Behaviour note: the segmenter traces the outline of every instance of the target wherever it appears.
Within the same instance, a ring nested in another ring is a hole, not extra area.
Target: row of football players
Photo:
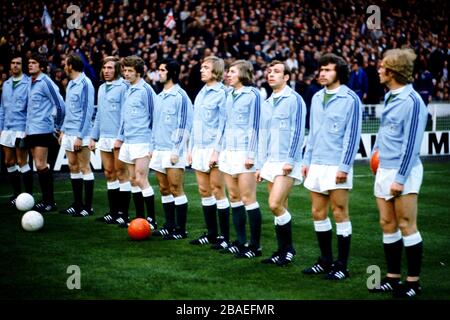
[[[274,93],[264,102],[252,85],[253,69],[250,62],[239,60],[231,64],[226,74],[227,89],[221,82],[224,72],[224,61],[216,57],[205,57],[201,67],[202,80],[205,84],[192,105],[184,90],[178,85],[180,66],[175,60],[164,60],[158,67],[163,90],[158,96],[143,79],[144,61],[136,56],[126,57],[121,64],[118,58],[108,57],[103,63],[102,76],[105,81],[98,91],[98,110],[93,129],[89,121],[92,115],[94,89],[83,71],[83,61],[76,55],[69,55],[64,68],[70,79],[65,105],[51,80],[41,72],[33,75],[33,62],[40,68],[44,67],[42,57],[33,56],[28,65],[32,78],[28,95],[29,110],[43,110],[46,102],[57,107],[56,124],[61,145],[67,152],[75,203],[60,212],[74,216],[92,216],[93,175],[89,165],[90,153],[96,146],[100,149],[107,182],[110,212],[97,220],[127,226],[129,204],[132,195],[137,217],[146,217],[155,234],[168,240],[187,238],[186,226],[188,201],[183,189],[184,169],[188,163],[195,169],[208,233],[190,242],[194,244],[211,244],[214,249],[234,254],[239,258],[252,258],[260,256],[261,214],[256,197],[256,183],[263,179],[268,181],[269,205],[274,217],[278,250],[261,262],[283,266],[291,262],[296,253],[292,241],[291,215],[287,209],[287,200],[292,186],[304,182],[304,186],[311,191],[312,211],[321,254],[316,264],[302,271],[306,274],[325,274],[325,279],[338,280],[348,277],[347,265],[352,229],[348,211],[348,192],[352,187],[352,167],[361,135],[361,103],[357,95],[346,86],[348,67],[342,58],[327,53],[320,60],[319,81],[326,87],[313,96],[311,110],[311,127],[304,157],[301,150],[304,137],[306,108],[302,98],[286,84],[291,72],[282,61],[274,61],[268,65],[267,76]],[[391,90],[387,97],[387,110],[394,109],[390,114],[386,113],[377,141],[382,166],[375,185],[375,193],[380,210],[388,270],[388,276],[377,291],[401,288],[402,294],[420,292],[418,277],[421,262],[422,240],[415,224],[417,194],[421,185],[422,170],[417,149],[423,134],[423,104],[409,84],[409,65],[414,61],[410,52],[399,50],[387,55],[383,61],[390,66],[380,68],[380,78]],[[26,133],[25,145],[31,148],[35,162],[50,132],[41,133],[28,111],[25,130],[10,134],[20,140]],[[165,217],[165,226],[158,228],[154,208],[154,192],[148,181],[149,167],[156,171]],[[54,199],[47,195],[42,171],[49,172],[48,168],[37,167],[44,199],[36,207],[42,211],[55,210]],[[400,286],[399,254],[402,249],[400,242],[405,245],[409,264],[407,286]],[[331,247],[332,229],[328,214],[330,205],[336,224],[338,258],[334,262]],[[402,123],[406,128],[392,128],[391,122],[406,105],[410,110]],[[229,213],[230,205],[237,241],[230,242]],[[251,240],[247,241],[246,225],[248,216]],[[224,183],[227,187],[228,199],[225,194]]]

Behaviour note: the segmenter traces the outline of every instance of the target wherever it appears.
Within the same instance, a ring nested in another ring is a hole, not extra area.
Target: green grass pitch
[[[94,201],[95,216],[86,218],[74,218],[56,213],[45,214],[45,227],[38,232],[31,233],[23,230],[20,225],[21,213],[5,204],[11,188],[7,183],[0,184],[1,217],[0,230],[0,299],[174,299],[256,299],[294,300],[391,299],[391,295],[374,295],[368,293],[366,283],[369,276],[366,269],[372,265],[380,266],[383,276],[385,271],[384,257],[377,211],[372,190],[374,178],[371,174],[367,162],[355,165],[354,187],[350,197],[350,213],[353,226],[352,244],[349,264],[350,278],[343,281],[332,282],[302,275],[300,271],[315,261],[318,255],[318,247],[310,214],[310,201],[308,191],[302,185],[293,189],[289,202],[289,209],[293,217],[293,234],[297,255],[293,264],[284,268],[260,264],[260,258],[243,260],[216,252],[207,246],[200,247],[189,245],[189,240],[200,235],[204,230],[203,216],[194,174],[189,170],[186,175],[185,188],[189,201],[188,224],[189,239],[175,241],[166,241],[156,238],[141,242],[130,241],[126,230],[93,221],[106,212],[106,185],[102,173],[96,176]],[[421,280],[424,290],[420,299],[450,299],[450,253],[449,248],[450,212],[448,208],[450,167],[448,162],[426,162],[424,179],[420,196],[418,226],[424,240],[424,256]],[[262,235],[263,257],[269,256],[276,248],[273,219],[267,205],[268,194],[265,185],[258,185],[258,198],[263,214],[263,231]],[[57,178],[55,184],[57,205],[61,208],[71,204],[72,197],[70,181],[67,173]],[[80,289],[68,290],[67,279],[73,274],[66,272],[71,264],[80,267]],[[161,225],[164,221],[155,175],[151,173],[150,180],[156,192],[156,210]],[[402,271],[406,272],[406,263],[404,259]],[[336,242],[333,238],[334,253],[336,254]],[[231,222],[232,238],[235,232]]]

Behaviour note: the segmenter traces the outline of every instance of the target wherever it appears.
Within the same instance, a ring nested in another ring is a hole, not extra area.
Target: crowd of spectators
[[[63,71],[64,58],[72,51],[80,52],[88,65],[86,72],[97,88],[100,83],[99,74],[102,58],[109,55],[124,57],[133,54],[141,56],[147,63],[146,80],[159,92],[157,61],[167,57],[178,59],[182,63],[181,84],[193,99],[202,85],[199,74],[201,58],[212,54],[223,57],[227,64],[238,58],[252,61],[255,71],[255,85],[267,96],[271,92],[264,76],[265,65],[273,59],[285,60],[294,71],[289,84],[308,101],[319,87],[316,81],[318,59],[322,53],[333,52],[344,57],[357,74],[353,77],[355,82],[366,78],[367,84],[363,97],[366,104],[379,103],[384,94],[383,88],[378,84],[377,65],[386,49],[405,46],[414,48],[418,56],[415,70],[416,86],[426,100],[449,100],[448,63],[450,52],[450,44],[448,40],[448,3],[444,0],[409,0],[391,1],[381,0],[359,1],[353,0],[331,1],[304,0],[294,1],[260,0],[206,0],[202,1],[108,0],[92,1],[80,0],[75,4],[81,9],[80,29],[71,29],[66,19],[74,19],[73,12],[66,9],[73,3],[66,0],[45,1],[39,0],[16,0],[12,1],[2,1],[0,23],[0,74],[2,83],[8,76],[9,60],[13,53],[20,52],[25,57],[36,51],[47,53],[50,61],[49,72],[63,93],[68,80]],[[370,5],[379,5],[380,29],[370,29],[367,20],[374,12],[365,12]],[[52,19],[52,33],[43,27],[41,19],[45,4]],[[171,10],[177,25],[172,29],[163,24]]]

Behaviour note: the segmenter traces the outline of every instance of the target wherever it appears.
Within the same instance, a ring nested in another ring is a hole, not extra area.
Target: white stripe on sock
[[[119,189],[120,187],[120,185],[119,180],[114,180],[116,181],[108,182],[107,183],[107,189],[110,190],[115,189]]]
[[[152,187],[153,186],[149,186],[149,187],[143,190],[142,189],[142,193],[143,197],[149,197],[154,195],[154,191]]]
[[[275,217],[275,224],[281,226],[286,224],[290,222],[291,220],[291,215],[286,209],[285,211],[281,216]]]
[[[133,193],[137,193],[141,192],[141,190],[139,186],[131,186],[131,192]]]
[[[79,173],[70,173],[70,178],[73,179],[83,179],[83,175],[82,172],[77,172]]]
[[[202,197],[201,200],[202,206],[211,206],[216,204],[216,200],[214,196],[209,196],[211,197]]]
[[[127,182],[121,183],[120,184],[120,191],[125,191],[123,192],[131,191],[131,184],[128,180]]]
[[[314,228],[316,232],[325,232],[333,229],[332,228],[331,222],[329,218],[325,218],[327,219],[314,221]]]
[[[83,180],[87,181],[92,180],[94,180],[94,175],[91,171],[91,173],[83,175]]]
[[[249,205],[246,205],[245,208],[247,211],[252,210],[259,208],[259,206],[258,202],[255,202]]]
[[[352,228],[351,221],[345,221],[347,222],[337,223],[336,224],[336,233],[337,235],[341,235],[344,237],[346,237],[352,234]]]
[[[239,207],[244,205],[245,204],[241,201],[237,202],[230,202],[231,207],[234,208]]]
[[[403,242],[405,247],[409,247],[417,244],[421,242],[422,240],[422,238],[419,231],[417,231],[417,232],[408,236],[403,236]]]
[[[229,202],[227,198],[225,198],[223,199],[217,200],[217,208],[220,209],[226,209],[230,207],[230,206]]]
[[[403,238],[402,237],[400,230],[397,230],[397,232],[388,234],[387,233],[383,233],[383,243],[386,244],[391,244],[396,242]]]
[[[173,195],[170,195],[166,196],[161,196],[161,202],[164,203],[169,203],[174,202],[174,198]]]
[[[187,195],[181,195],[183,196],[176,197],[174,198],[175,204],[176,205],[180,205],[184,204],[188,202],[188,200],[186,196]]]
[[[25,173],[31,170],[30,166],[28,165],[30,164],[25,164],[25,165],[19,168],[19,170],[21,173]]]
[[[19,170],[19,167],[17,165],[13,165],[15,166],[7,167],[7,172],[10,173],[14,172]]]

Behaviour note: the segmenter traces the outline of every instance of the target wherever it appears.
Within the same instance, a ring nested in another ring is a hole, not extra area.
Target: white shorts
[[[252,173],[256,172],[255,165],[250,169],[245,169],[245,161],[247,160],[247,156],[248,152],[246,151],[225,151],[220,152],[219,161],[219,170],[232,176],[236,176],[242,173]]]
[[[74,141],[77,137],[76,136],[64,134],[61,141],[61,147],[65,149],[64,150],[73,152],[75,151],[73,146],[74,142]],[[82,145],[83,147],[87,147],[88,146],[90,141],[90,137],[86,137],[82,139]]]
[[[113,138],[100,138],[96,144],[98,147],[98,149],[104,152],[113,152],[114,148],[114,144],[117,139]]]
[[[150,147],[150,143],[137,143],[135,144],[123,143],[120,149],[119,155],[118,158],[123,162],[130,164],[134,164],[136,159],[147,157],[149,156]]]
[[[395,179],[398,169],[393,169],[379,168],[376,175],[374,187],[374,195],[378,198],[383,198],[387,201],[393,198],[390,192],[390,188]],[[419,193],[422,182],[423,176],[423,168],[422,163],[413,167],[404,185],[404,189],[402,195],[414,193],[417,194]]]
[[[263,166],[260,171],[260,176],[265,180],[269,181],[273,183],[276,176],[283,176],[283,171],[282,169],[285,162],[265,162]],[[301,173],[301,164],[295,164],[292,171],[288,176],[294,178],[294,185],[300,185],[303,180]]]
[[[24,138],[25,136],[25,132],[23,131],[3,130],[1,133],[0,140],[0,144],[7,147],[14,148],[16,147],[15,143],[17,138]]]
[[[209,173],[210,169],[209,165],[210,159],[214,151],[214,148],[205,148],[201,149],[201,148],[194,147],[192,151],[192,163],[191,167],[196,170],[202,172]]]
[[[168,168],[172,168],[185,169],[187,161],[186,160],[186,156],[187,155],[183,154],[179,157],[179,161],[174,165],[172,164],[170,160],[172,153],[171,151],[153,151],[151,160],[149,164],[149,168],[156,171],[166,174],[166,169]]]
[[[340,166],[336,166],[322,165],[312,164],[309,168],[308,174],[304,182],[304,186],[311,191],[328,195],[330,190],[341,189],[352,189],[353,169],[350,170],[347,176],[347,181],[344,183],[336,184],[336,175]]]

